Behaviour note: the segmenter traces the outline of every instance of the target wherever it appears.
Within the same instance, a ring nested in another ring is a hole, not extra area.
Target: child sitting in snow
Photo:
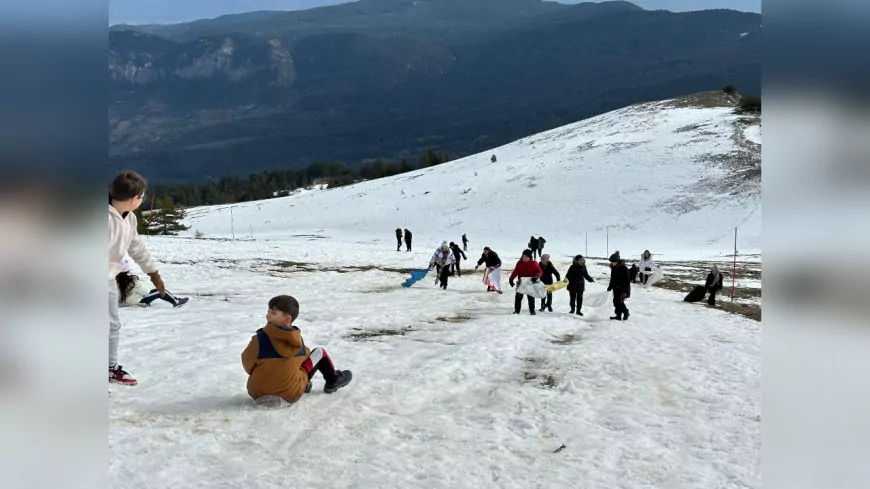
[[[336,370],[328,354],[321,347],[310,351],[305,345],[298,327],[292,326],[299,313],[299,303],[295,298],[285,295],[275,297],[269,301],[266,317],[268,323],[256,332],[241,356],[244,369],[249,374],[247,389],[250,396],[256,400],[264,396],[277,396],[289,403],[295,402],[305,393],[311,392],[310,381],[318,370],[326,381],[324,393],[332,393],[348,384],[353,378],[350,370]]]

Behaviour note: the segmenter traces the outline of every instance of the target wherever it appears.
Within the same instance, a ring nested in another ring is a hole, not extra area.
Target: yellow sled
[[[547,288],[546,288],[548,292],[553,292],[561,289],[566,287],[568,284],[568,280],[567,278],[560,281],[559,281],[547,286]]]

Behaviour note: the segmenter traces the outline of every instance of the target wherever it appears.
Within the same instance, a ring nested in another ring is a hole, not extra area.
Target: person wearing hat
[[[455,259],[447,241],[443,241],[440,246],[433,255],[430,261],[429,269],[437,268],[440,285],[441,289],[446,290],[448,283],[448,279],[450,272],[450,267],[455,263]]]
[[[512,273],[509,278],[509,285],[514,288],[514,279],[518,277],[521,278],[530,278],[534,284],[539,280],[543,273],[537,262],[532,259],[532,250],[527,249],[522,252],[521,258],[517,263]],[[517,292],[515,296],[515,306],[514,314],[520,314],[523,294]],[[532,315],[536,315],[535,304],[535,298],[531,296],[527,296],[530,313]]]
[[[609,285],[606,291],[613,291],[613,303],[616,315],[609,318],[612,320],[627,320],[629,317],[629,311],[625,304],[625,300],[630,296],[630,279],[628,269],[625,263],[621,258],[618,249],[609,259],[612,271]]]
[[[547,285],[554,284],[553,275],[557,281],[561,280],[561,276],[550,260],[550,254],[542,254],[539,265],[542,271],[541,282]],[[552,292],[547,291],[547,298],[542,300],[540,311],[543,312],[546,310],[553,313],[552,304]]]

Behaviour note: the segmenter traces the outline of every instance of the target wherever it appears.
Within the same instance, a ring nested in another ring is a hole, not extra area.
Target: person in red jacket
[[[532,251],[527,249],[523,251],[521,259],[517,263],[509,279],[510,286],[514,288],[514,279],[518,277],[521,278],[531,278],[532,282],[537,282],[541,277],[543,272],[537,262],[532,259]],[[516,292],[515,301],[515,307],[514,314],[520,314],[523,294]],[[531,315],[536,315],[535,306],[535,298],[528,295],[528,304]]]

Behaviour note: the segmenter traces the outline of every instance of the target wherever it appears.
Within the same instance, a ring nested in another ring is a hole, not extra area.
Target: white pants
[[[118,361],[118,356],[119,338],[121,325],[119,317],[118,303],[119,297],[117,285],[116,281],[113,279],[109,281],[109,359],[109,365],[115,365]]]

